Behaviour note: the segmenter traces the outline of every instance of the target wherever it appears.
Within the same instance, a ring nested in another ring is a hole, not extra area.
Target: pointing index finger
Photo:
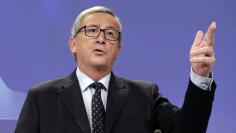
[[[207,31],[204,37],[204,40],[207,41],[210,46],[213,46],[214,42],[214,35],[216,28],[216,23],[214,22],[212,22],[209,26]]]

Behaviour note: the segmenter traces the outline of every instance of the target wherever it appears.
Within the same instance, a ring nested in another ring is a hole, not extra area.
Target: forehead
[[[91,14],[90,14],[84,17],[81,23],[81,26],[90,25],[96,25],[101,27],[102,28],[110,28],[119,29],[119,25],[117,21],[112,15],[105,13],[93,13]]]

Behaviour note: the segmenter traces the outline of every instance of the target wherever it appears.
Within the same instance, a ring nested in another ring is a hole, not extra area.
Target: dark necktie
[[[93,82],[95,83],[91,84],[91,87],[95,89],[95,92],[92,98],[92,133],[104,133],[105,119],[105,111],[101,97],[101,89],[105,89],[105,88],[102,83],[97,82]]]

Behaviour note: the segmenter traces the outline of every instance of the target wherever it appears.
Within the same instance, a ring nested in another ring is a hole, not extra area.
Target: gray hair
[[[82,25],[80,25],[83,19],[87,16],[94,13],[105,13],[109,14],[115,18],[118,23],[119,27],[119,29],[120,33],[122,28],[121,23],[118,17],[111,9],[101,6],[95,6],[90,8],[89,8],[81,12],[76,18],[73,24],[71,31],[71,36],[73,37],[75,36],[77,31],[80,27]]]

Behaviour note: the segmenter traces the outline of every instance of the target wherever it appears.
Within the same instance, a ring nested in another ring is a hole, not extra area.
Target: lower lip
[[[102,51],[96,51],[95,49],[94,53],[100,55],[106,54]]]

